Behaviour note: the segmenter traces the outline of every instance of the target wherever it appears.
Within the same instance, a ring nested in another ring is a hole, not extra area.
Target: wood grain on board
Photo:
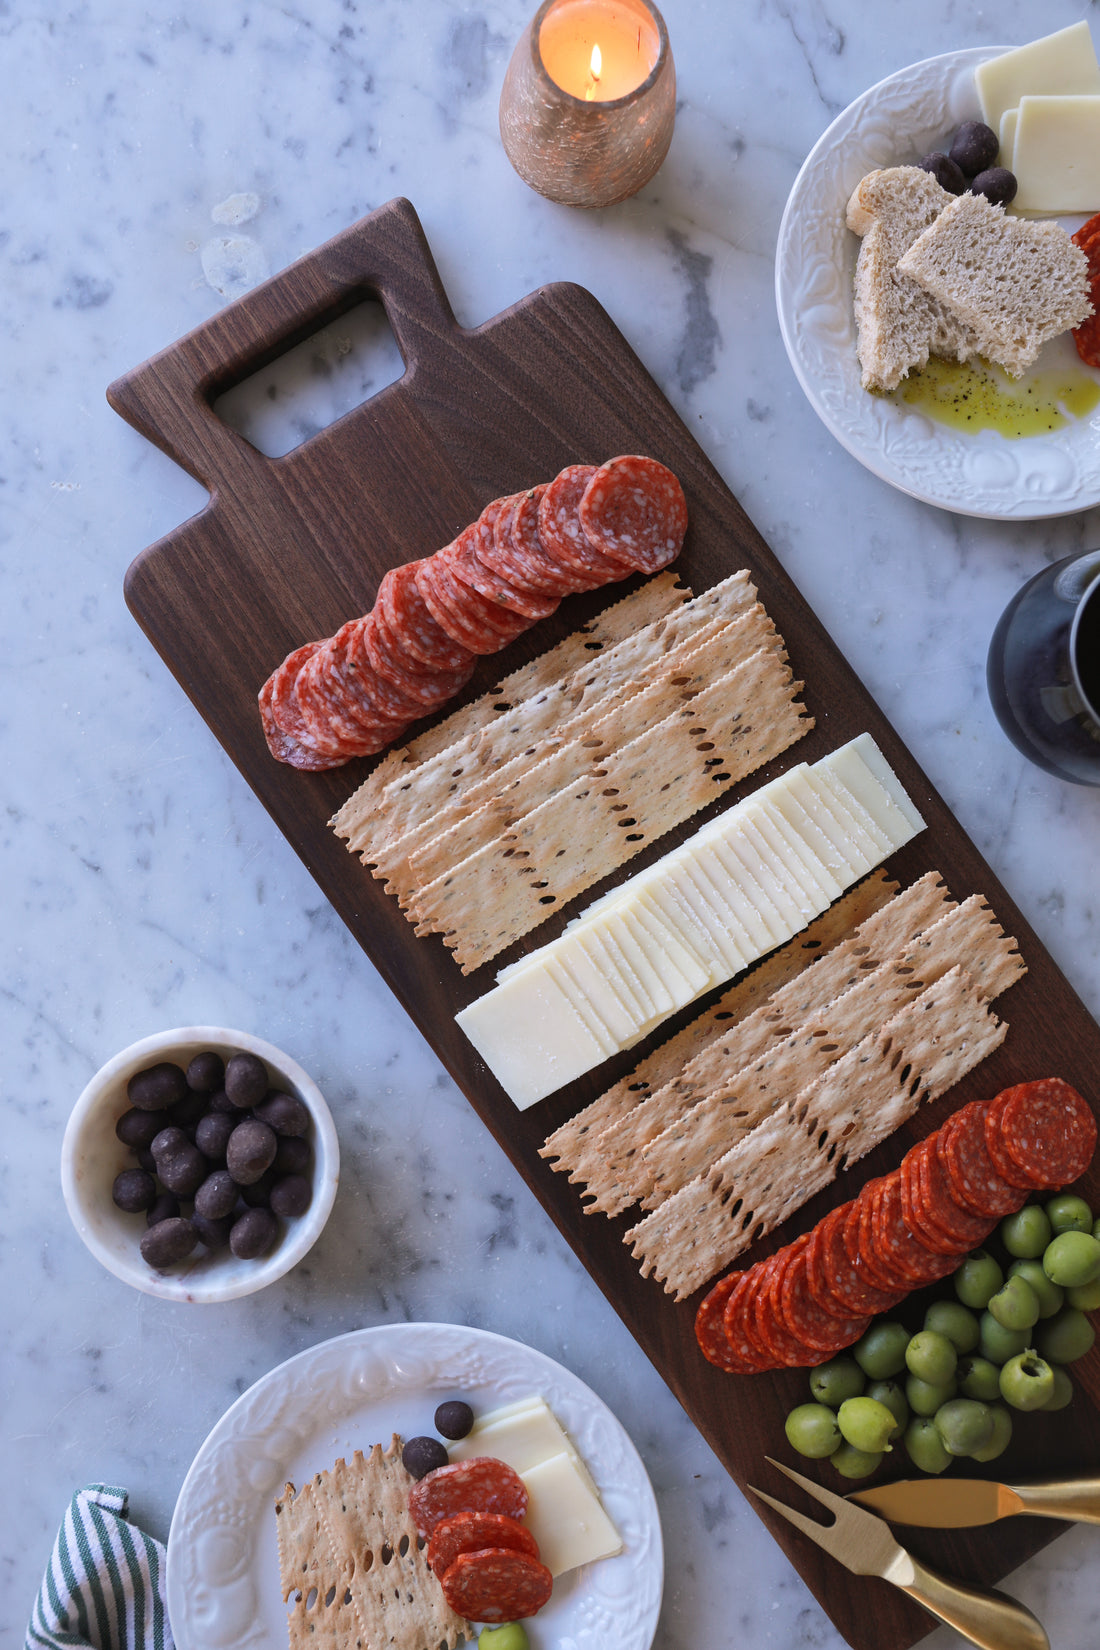
[[[747,1258],[771,1251],[899,1161],[906,1148],[960,1105],[1021,1079],[1056,1074],[1095,1095],[1100,1030],[813,615],[704,454],[596,300],[577,285],[552,284],[474,330],[456,324],[413,207],[397,199],[364,219],[109,387],[111,405],[211,491],[208,507],[137,557],[126,577],[126,597],[135,617],[342,918],[734,1478],[798,1499],[762,1459],[767,1452],[787,1457],[782,1420],[807,1394],[805,1370],[735,1379],[711,1367],[696,1349],[692,1326],[697,1299],[678,1305],[639,1273],[620,1237],[632,1219],[584,1215],[577,1190],[537,1155],[546,1134],[631,1068],[645,1047],[622,1056],[527,1112],[518,1113],[454,1024],[454,1012],[492,986],[495,969],[557,934],[570,909],[466,979],[437,937],[418,941],[396,905],[326,824],[370,768],[368,761],[323,774],[302,774],[270,758],[255,705],[259,685],[290,650],[369,610],[385,570],[443,546],[491,499],[549,479],[568,462],[598,463],[620,452],[653,454],[681,478],[691,520],[679,570],[696,592],[747,566],[781,634],[817,725],[809,737],[715,804],[715,813],[797,761],[811,762],[865,729],[874,735],[929,824],[887,867],[904,884],[931,868],[941,871],[956,898],[980,891],[1019,943],[1030,972],[995,1008],[1011,1027],[1003,1047],[954,1090],[814,1200]],[[405,376],[288,455],[266,458],[211,410],[215,397],[337,316],[370,298],[381,300],[405,362]],[[778,1517],[754,1503],[844,1637],[858,1650],[901,1650],[930,1630],[930,1617],[885,1582],[854,1578]],[[985,1474],[1065,1473],[1100,1463],[1100,1353],[1074,1368],[1087,1394],[1059,1415],[1021,1417],[1010,1453]],[[960,1578],[993,1584],[1058,1532],[1052,1523],[1020,1519],[982,1530],[902,1533],[918,1556]],[[471,698],[634,586],[638,580],[564,601],[556,614],[480,667],[463,698]],[[636,870],[698,827],[700,819],[651,847],[619,876]],[[731,1589],[752,1584],[728,1554]],[[828,1464],[799,1463],[836,1487]],[[690,1018],[690,1009],[665,1026],[663,1036]]]

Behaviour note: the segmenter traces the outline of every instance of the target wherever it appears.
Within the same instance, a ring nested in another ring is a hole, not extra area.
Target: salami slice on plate
[[[443,1466],[429,1473],[415,1484],[409,1494],[409,1510],[420,1536],[429,1539],[438,1523],[458,1513],[469,1510],[498,1513],[520,1521],[525,1516],[529,1495],[522,1479],[511,1467],[496,1458],[479,1456]]]
[[[588,484],[596,472],[595,466],[571,465],[562,470],[547,487],[538,507],[537,523],[540,542],[551,561],[566,571],[574,581],[573,589],[593,589],[625,577],[628,570],[624,563],[614,561],[601,552],[589,541],[580,521],[578,506]]]
[[[539,1558],[539,1550],[535,1539],[528,1527],[503,1514],[468,1510],[453,1515],[437,1524],[428,1543],[427,1554],[428,1562],[437,1577],[442,1576],[460,1554],[490,1548],[508,1548]]]
[[[578,504],[579,522],[589,542],[608,559],[632,570],[652,574],[667,566],[680,553],[687,526],[687,506],[681,484],[673,473],[655,459],[628,454],[608,461],[594,473]]]
[[[553,1583],[551,1572],[541,1561],[527,1554],[506,1548],[491,1548],[460,1554],[439,1581],[449,1606],[458,1614],[470,1620],[492,1624],[515,1621],[532,1616],[550,1600]]]

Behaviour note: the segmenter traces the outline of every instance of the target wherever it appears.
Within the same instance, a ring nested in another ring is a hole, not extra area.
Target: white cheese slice
[[[1100,93],[1100,70],[1088,23],[1082,21],[979,65],[974,76],[984,122],[998,132],[1004,111],[1018,106],[1026,95],[1059,95]]]
[[[681,850],[670,874],[677,892],[688,906],[700,927],[707,936],[726,971],[724,977],[728,978],[748,966],[748,961],[757,954],[756,949],[748,940],[743,926],[700,869],[695,858]]]
[[[874,741],[869,734],[861,734],[847,744],[823,758],[821,764],[868,812],[887,838],[892,853],[924,828],[924,822]]]
[[[853,879],[862,876],[877,863],[886,844],[877,845],[836,793],[825,784],[816,769],[811,769],[797,792],[800,801],[830,846],[833,858],[829,861],[844,886],[850,886]]]
[[[652,957],[646,943],[645,932],[630,908],[614,908],[603,915],[604,929],[610,939],[619,947],[649,998],[655,1018],[659,1020],[669,1015],[683,998],[678,994],[674,994],[669,982],[669,968],[667,957]]]
[[[591,925],[590,936],[595,949],[594,956],[605,958],[605,964],[616,983],[628,995],[639,1023],[650,1022],[656,1011],[656,1002],[627,955],[610,925],[611,911],[601,923]]]
[[[1005,110],[1000,119],[999,132],[999,147],[997,164],[1009,170],[1014,170],[1014,150],[1018,116],[1018,106]]]
[[[862,846],[872,868],[891,852],[891,839],[880,828],[870,814],[849,791],[840,785],[833,772],[819,763],[811,771],[812,782],[833,813],[841,820],[852,839]]]
[[[1096,95],[1025,96],[1020,99],[1012,169],[1017,177],[1018,190],[1013,205],[1019,210],[1053,214],[1094,213],[1100,206],[1100,93]]]
[[[538,1545],[541,1560],[555,1578],[582,1565],[616,1554],[622,1550],[622,1539],[594,1492],[585,1481],[568,1453],[562,1452],[521,1474],[530,1496],[526,1521]]]
[[[752,855],[756,879],[780,917],[779,944],[784,942],[828,902],[828,897],[816,887],[812,889],[798,855],[792,852],[779,820],[767,807],[762,796],[754,808],[747,812],[732,844],[743,855]]]
[[[448,1455],[452,1462],[480,1456],[490,1456],[503,1461],[520,1475],[561,1453],[576,1453],[566,1432],[543,1397],[535,1393],[531,1398],[487,1412],[477,1419],[471,1431],[464,1439],[448,1444]]]
[[[525,1108],[587,1071],[607,1057],[607,1050],[544,966],[526,971],[480,998],[455,1015],[458,1024],[520,1110]]]
[[[542,970],[568,1000],[576,1015],[604,1050],[604,1056],[609,1057],[619,1050],[619,1034],[630,1036],[633,1030],[629,1021],[624,1020],[614,1033],[601,1012],[604,1003],[597,1005],[575,979],[563,962],[561,953],[556,951],[544,959]]]
[[[690,898],[686,897],[680,885],[684,875],[681,868],[668,866],[663,880],[646,890],[645,899],[669,932],[696,957],[706,975],[705,990],[729,977],[726,964],[716,942],[696,913]]]
[[[739,864],[719,839],[699,844],[687,843],[681,851],[683,862],[698,886],[722,914],[722,918],[743,957],[753,959],[760,955],[761,945],[767,945],[771,931],[762,918],[747,889],[745,874],[735,874],[733,867]]]
[[[622,996],[614,975],[594,961],[591,936],[578,931],[569,937],[568,943],[559,948],[553,960],[554,966],[561,969],[567,980],[562,986],[581,1013],[587,1009],[598,1021],[597,1036],[606,1033],[610,1053],[616,1052],[636,1034],[644,1016]]]
[[[763,833],[766,826],[774,832],[778,849],[798,885],[805,892],[807,904],[820,911],[840,895],[849,880],[848,868],[844,865],[845,879],[839,878],[827,863],[826,854],[832,855],[831,845],[791,790],[778,788],[760,801],[761,818],[756,822]]]
[[[655,968],[662,969],[670,990],[677,999],[676,1008],[683,1006],[706,989],[710,971],[702,966],[694,949],[684,943],[668,925],[644,889],[636,892],[629,908],[624,907],[648,936],[649,956]],[[678,979],[683,981],[682,991],[678,992],[675,983]]]

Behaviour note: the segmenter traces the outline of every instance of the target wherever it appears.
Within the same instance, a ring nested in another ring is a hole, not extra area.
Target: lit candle
[[[589,207],[606,205],[628,198],[653,177],[666,155],[671,140],[675,111],[675,72],[664,21],[649,0],[545,0],[514,51],[500,99],[500,127],[505,150],[520,176],[537,191],[558,202]]]

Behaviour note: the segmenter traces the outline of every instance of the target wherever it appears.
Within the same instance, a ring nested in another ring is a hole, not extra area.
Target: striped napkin
[[[175,1650],[164,1595],[165,1548],[127,1521],[128,1490],[118,1487],[92,1483],[74,1495],[59,1531],[26,1634],[24,1650]]]

